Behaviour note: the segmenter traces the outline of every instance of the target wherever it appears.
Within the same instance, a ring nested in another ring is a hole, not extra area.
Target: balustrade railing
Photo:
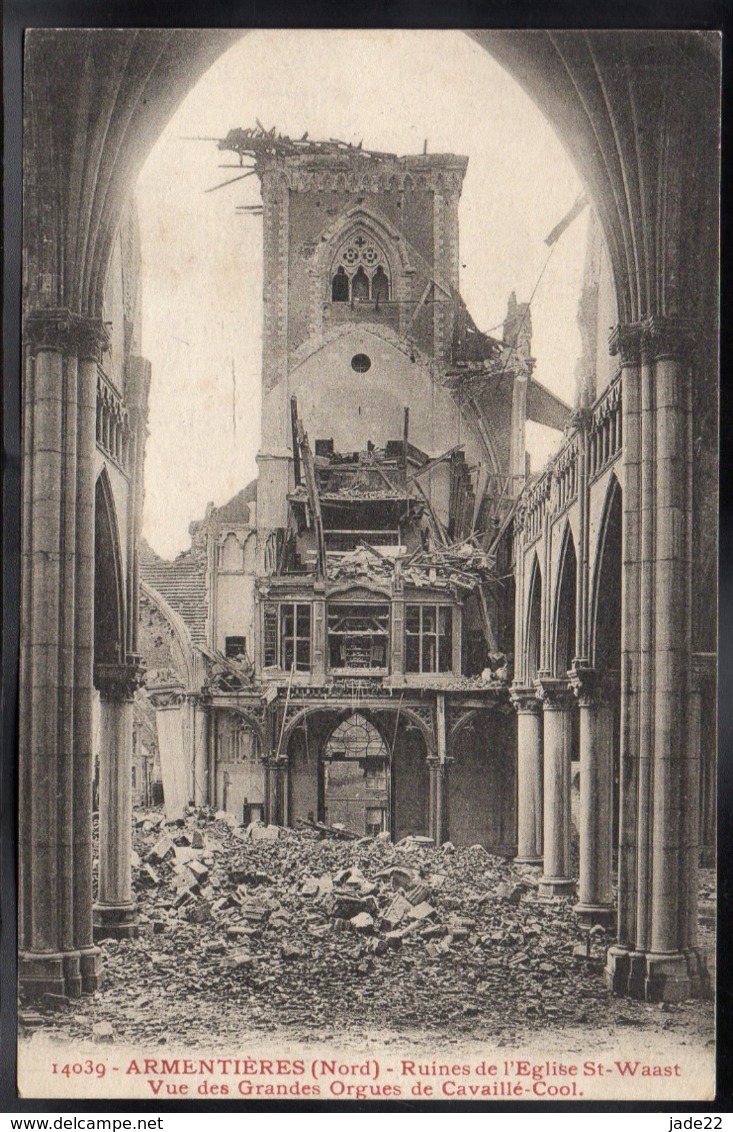
[[[97,383],[96,416],[96,444],[123,471],[128,472],[130,449],[130,431],[127,411],[120,396],[111,385],[102,372],[98,370]]]
[[[604,392],[593,407],[589,437],[589,477],[593,477],[618,455],[622,446],[621,381],[619,377]]]
[[[586,436],[588,464],[588,476],[591,480],[603,471],[622,451],[622,395],[621,380],[618,376],[603,392],[591,410],[585,424],[581,422],[565,441],[562,447],[539,477],[528,485],[520,496],[517,514],[517,529],[525,543],[531,543],[541,534],[545,517],[561,512],[577,498],[580,478],[580,464],[583,454],[583,428],[587,429]]]
[[[532,541],[541,534],[550,496],[552,480],[552,469],[547,469],[534,484],[530,485],[525,494],[524,530],[527,541]]]
[[[555,458],[552,469],[553,475],[553,512],[561,511],[577,496],[578,486],[578,467],[581,447],[579,434],[575,433],[566,443]]]

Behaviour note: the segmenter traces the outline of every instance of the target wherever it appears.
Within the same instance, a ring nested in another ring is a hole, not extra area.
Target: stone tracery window
[[[389,266],[385,255],[379,244],[364,231],[357,231],[342,245],[334,259],[331,270],[331,298],[333,302],[389,301],[390,296],[390,279]]]

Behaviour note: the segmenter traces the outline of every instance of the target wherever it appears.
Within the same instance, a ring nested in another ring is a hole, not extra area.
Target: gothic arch
[[[379,725],[362,712],[356,708],[335,724],[326,738],[324,745],[324,754],[333,742],[337,732],[345,732],[350,723],[353,729],[360,729],[365,734],[366,752],[367,756],[378,751],[382,756],[391,761],[392,751],[387,739]]]
[[[525,651],[524,662],[527,682],[533,682],[541,668],[542,646],[542,574],[538,558],[535,552],[530,574],[529,597],[526,613]]]
[[[382,704],[369,708],[359,707],[358,703],[353,707],[335,709],[332,713],[339,716],[334,728],[356,711],[367,711],[370,717],[382,713],[389,712],[396,715],[399,711],[400,720],[407,719],[419,730],[425,742],[426,756],[431,756],[435,750],[435,739],[432,727],[415,711],[398,703],[392,705]],[[322,703],[304,706],[294,713],[290,719],[286,719],[282,734],[281,749],[287,751],[290,738],[306,718],[317,713],[330,713],[330,709]],[[387,734],[375,723],[382,734],[388,749],[392,751],[392,743]]]
[[[570,523],[566,522],[563,535],[556,582],[551,634],[552,650],[552,665],[554,673],[558,678],[564,678],[571,666],[575,653],[576,610],[577,590],[577,558],[574,540]]]
[[[432,360],[417,347],[408,342],[390,327],[376,322],[366,321],[361,323],[359,328],[363,333],[373,335],[391,345],[406,357],[412,359],[423,368],[429,371],[434,380],[437,380],[438,374],[437,368]],[[325,332],[319,331],[311,334],[290,356],[292,374],[315,353],[323,347],[353,333],[353,326],[347,323],[329,327]]]
[[[315,267],[321,280],[330,276],[329,268],[334,264],[338,251],[361,231],[365,232],[383,252],[389,266],[393,285],[397,272],[407,273],[413,270],[406,241],[402,235],[378,209],[363,205],[357,205],[343,213],[321,232],[316,246]]]
[[[622,575],[622,490],[616,475],[612,474],[608,485],[596,550],[593,577],[590,618],[592,663],[595,667],[616,670],[620,666]]]
[[[234,704],[228,709],[232,714],[241,718],[247,725],[257,741],[259,758],[266,750],[264,729],[262,724],[253,713],[247,711],[246,708]]]
[[[717,191],[716,48],[707,33],[668,32],[662,45],[654,32],[505,31],[494,29],[467,33],[511,74],[549,120],[587,187],[601,222],[614,276],[620,320],[633,321],[651,314],[679,314],[682,297],[697,291],[687,285],[701,257],[683,253],[699,228],[684,232],[680,209],[672,202],[690,198],[695,183],[714,212]],[[30,50],[26,62],[30,92],[41,92],[28,106],[34,162],[39,162],[39,197],[64,181],[69,189],[56,205],[69,218],[62,262],[29,271],[31,305],[62,307],[99,317],[106,268],[124,204],[146,155],[175,109],[199,78],[244,32],[236,30],[111,29],[99,32],[34,30],[29,33]],[[652,52],[668,70],[668,78],[651,88],[638,64]],[[641,110],[659,126],[642,144],[633,123]],[[58,144],[67,127],[86,143],[64,152],[57,164]],[[27,221],[40,231],[41,213],[29,198]],[[689,160],[667,158],[670,136],[678,139],[674,152],[691,155]],[[670,191],[656,192],[660,167]],[[710,294],[699,294],[700,311],[704,313]],[[649,229],[662,233],[657,241],[647,239]],[[623,89],[618,86],[621,75],[629,76]],[[55,119],[54,108],[63,108],[63,117]],[[54,239],[42,245],[53,252]],[[64,227],[59,216],[59,240]]]
[[[450,728],[448,734],[449,745],[453,743],[458,739],[465,728],[473,725],[477,718],[488,716],[492,719],[510,717],[508,713],[512,710],[509,706],[508,702],[498,701],[486,709],[478,708],[462,711],[457,719]]]
[[[182,670],[180,674],[187,691],[198,691],[200,683],[198,666],[193,644],[188,627],[178,613],[175,612],[160,593],[144,581],[140,581],[141,596],[147,599],[165,621],[176,649],[177,656]]]
[[[124,586],[122,560],[116,510],[108,473],[105,466],[97,479],[95,490],[94,581],[94,665],[124,663],[126,651]]]

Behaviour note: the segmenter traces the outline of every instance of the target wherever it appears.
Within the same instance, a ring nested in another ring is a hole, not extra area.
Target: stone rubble
[[[645,1018],[648,1005],[613,999],[600,978],[606,939],[592,937],[590,945],[576,927],[571,900],[543,901],[537,891],[539,870],[488,854],[483,847],[435,846],[430,838],[410,837],[395,845],[382,837],[343,841],[312,829],[294,830],[256,824],[244,829],[227,813],[190,809],[184,822],[165,826],[162,813],[138,814],[135,819],[133,885],[138,907],[139,937],[132,940],[103,940],[105,984],[92,999],[57,1009],[52,1024],[65,1026],[73,1037],[109,1041],[112,1025],[116,1039],[139,1042],[224,1040],[233,1023],[250,1030],[289,1028],[305,1037],[330,1026],[335,1032],[402,1031],[473,1033],[478,1025],[498,1036],[558,1027]]]

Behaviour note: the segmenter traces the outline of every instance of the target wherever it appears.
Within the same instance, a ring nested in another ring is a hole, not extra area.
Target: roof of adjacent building
[[[139,558],[141,579],[164,598],[170,607],[179,614],[189,629],[194,644],[206,644],[207,592],[204,566],[190,549],[171,562],[160,558],[145,540],[141,540]]]

